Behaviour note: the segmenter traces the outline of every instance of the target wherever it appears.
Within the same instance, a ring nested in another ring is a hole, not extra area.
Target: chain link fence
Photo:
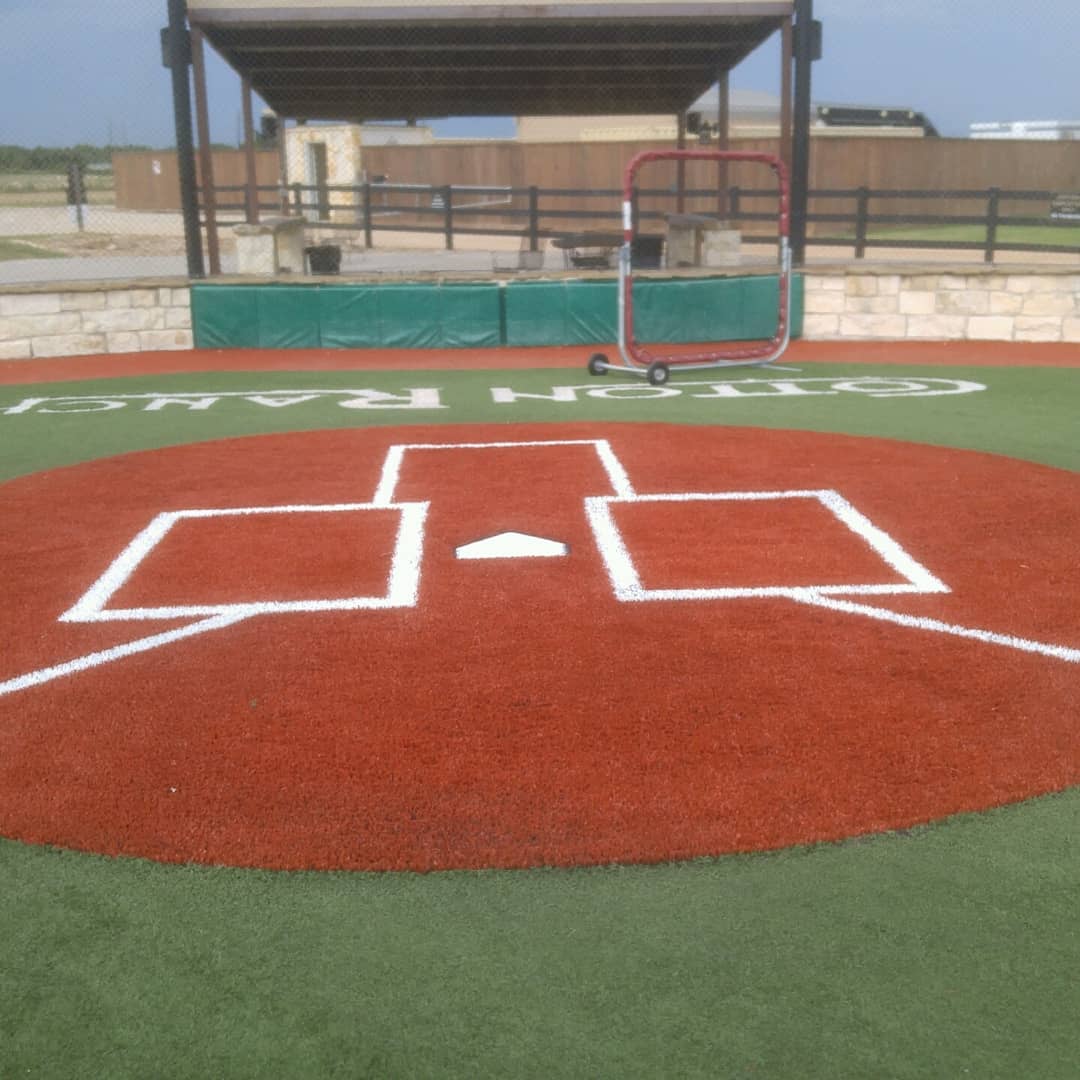
[[[432,44],[422,67],[401,81],[395,44],[376,50],[347,29],[330,42],[297,24],[287,58],[265,43],[247,71],[269,96],[288,102],[294,86],[304,86],[306,116],[272,114],[257,95],[247,116],[241,76],[227,64],[231,30],[206,39],[204,119],[196,92],[192,122],[214,149],[199,161],[214,181],[200,184],[200,239],[208,272],[237,271],[237,225],[286,214],[305,219],[308,247],[338,247],[342,271],[481,270],[513,265],[518,251],[540,251],[541,258],[515,263],[549,269],[565,266],[564,241],[575,233],[618,231],[620,166],[638,150],[676,146],[788,151],[782,142],[786,27],[728,32],[735,81],[758,89],[718,87],[702,28],[673,18],[660,53],[644,31],[628,26],[610,40],[592,37],[581,21],[554,28],[541,46],[529,45],[515,20],[463,29],[442,52]],[[171,90],[159,33],[168,20],[167,0],[102,0],[92,12],[70,0],[38,5],[16,2],[6,14],[3,52],[9,116],[0,150],[0,284],[186,275],[187,267]],[[944,104],[938,79],[934,100],[910,100],[907,108],[813,106],[807,262],[859,257],[961,261],[1080,260],[1080,140],[1047,139],[976,141],[936,134],[933,111]],[[650,226],[662,232],[664,216],[683,211],[715,214],[714,178],[662,176],[645,200]],[[817,0],[815,12],[825,23],[824,61],[814,65],[815,86],[844,87],[844,46],[830,47],[830,16],[845,34],[857,24],[847,5]],[[772,208],[747,201],[746,182],[730,176],[718,203],[751,240]],[[457,115],[484,95],[482,79],[458,66],[494,56],[485,69],[509,97],[498,118]],[[936,55],[980,32],[951,15],[930,20],[922,30]],[[682,114],[668,107],[683,91],[672,75],[693,49],[701,53],[700,94]],[[361,43],[366,50],[361,86],[334,74]],[[362,101],[377,101],[401,118],[395,123],[364,121],[357,116]],[[561,79],[529,97],[530,79],[557,67]],[[444,102],[443,115],[411,114],[412,102]],[[847,100],[860,100],[860,74],[853,67]],[[881,15],[881,34],[899,17],[891,10]],[[898,81],[894,94],[902,100],[913,84]],[[893,44],[918,43],[917,29]]]

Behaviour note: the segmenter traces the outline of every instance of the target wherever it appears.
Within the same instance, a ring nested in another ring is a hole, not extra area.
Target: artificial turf
[[[0,842],[6,987],[0,1017],[2,1075],[56,1077],[651,1077],[956,1078],[1072,1080],[1080,1053],[1075,972],[1080,962],[1075,899],[1080,889],[1080,792],[1076,791],[911,832],[779,853],[646,867],[433,874],[268,873],[114,860]]]
[[[1080,789],[903,833],[774,853],[646,867],[413,874],[276,873],[112,860],[0,841],[0,1077],[588,1076],[1072,1078],[1080,1061],[1077,897],[1080,893]],[[641,420],[839,431],[978,449],[1080,471],[1075,369],[949,368],[856,369],[814,364],[801,375],[959,378],[983,383],[986,391],[949,397],[877,399],[854,394],[815,398],[583,400],[571,407],[536,398],[501,407],[491,402],[492,385],[536,393],[588,381],[576,372],[291,373],[192,375],[2,388],[0,410],[26,397],[84,393],[354,387],[440,386],[447,408],[438,414],[338,410],[318,401],[274,411],[230,403],[211,410],[0,416],[0,458],[4,478],[136,449],[261,432],[381,423]]]

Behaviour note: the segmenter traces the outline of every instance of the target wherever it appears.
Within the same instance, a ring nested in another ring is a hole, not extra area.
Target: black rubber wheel
[[[597,353],[590,357],[587,365],[589,374],[593,376],[600,376],[607,373],[608,358],[605,354]]]
[[[660,361],[656,361],[649,365],[647,372],[647,380],[651,385],[658,386],[664,385],[669,381],[670,375],[670,371],[667,365]]]

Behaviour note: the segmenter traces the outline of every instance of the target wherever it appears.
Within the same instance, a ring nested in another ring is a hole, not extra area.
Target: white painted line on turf
[[[193,617],[233,616],[241,619],[275,613],[374,610],[415,605],[419,587],[420,561],[428,503],[407,503],[378,506],[368,503],[345,503],[173,511],[158,515],[110,565],[102,576],[59,620],[66,622],[106,622]],[[243,602],[226,604],[186,604],[129,608],[105,608],[108,601],[130,578],[137,568],[178,520],[279,514],[371,512],[397,511],[401,515],[385,594],[381,596],[361,596],[316,600]]]
[[[56,665],[36,670],[0,683],[0,696],[47,683],[51,681],[182,640],[199,634],[221,629],[240,621],[246,616],[218,615],[180,628],[138,639],[132,642],[96,652]]]
[[[948,593],[949,588],[906,552],[892,537],[876,526],[849,502],[833,490],[824,489],[816,493],[816,497],[841,521],[852,531],[858,535],[890,566],[900,575],[925,592]]]
[[[809,589],[821,594],[864,595],[885,595],[950,592],[949,588],[912,557],[890,536],[875,526],[838,493],[829,489],[699,493],[667,493],[624,497],[591,497],[585,500],[586,514],[617,597],[620,601],[683,600],[695,601],[719,599],[797,597],[797,593]],[[814,499],[832,512],[842,524],[862,539],[904,582],[832,584],[789,586],[707,587],[646,589],[611,512],[611,505],[633,505],[645,503],[733,502],[782,500],[787,499]]]
[[[468,443],[442,443],[400,444],[389,447],[372,502],[374,506],[389,505],[393,500],[400,477],[400,472],[406,451],[484,450],[497,449],[541,448],[571,446],[590,446],[595,450],[616,496],[620,498],[633,498],[634,491],[624,467],[612,450],[607,440],[578,439],[574,440],[533,440]]]
[[[854,603],[824,596],[814,590],[807,590],[800,595],[791,596],[798,602],[848,614],[860,615],[906,627],[927,631],[941,633],[1046,656],[1073,663],[1080,663],[1080,649],[1040,642],[1011,635],[996,633],[976,628],[962,626],[924,617],[907,615],[868,605]]]
[[[332,611],[382,610],[414,606],[418,603],[425,519],[430,504],[423,502],[374,507],[370,504],[297,505],[177,511],[160,514],[133,539],[81,599],[57,621],[85,623],[116,622],[192,617],[199,620],[187,626],[137,639],[133,642],[88,654],[64,663],[23,674],[0,683],[0,696],[106,664],[199,634],[226,627],[255,616],[293,612],[314,613]],[[178,520],[283,513],[324,513],[376,510],[398,510],[400,516],[385,595],[324,600],[247,602],[216,605],[178,605],[110,610],[104,606]]]

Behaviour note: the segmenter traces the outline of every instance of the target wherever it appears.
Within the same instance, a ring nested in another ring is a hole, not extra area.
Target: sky
[[[815,14],[824,24],[824,57],[813,69],[814,102],[904,106],[925,113],[945,136],[965,136],[972,121],[1080,120],[1080,0],[1033,0],[1008,5],[1001,0],[815,0]],[[0,144],[63,146],[80,142],[168,146],[174,139],[169,72],[161,66],[158,31],[167,21],[166,0],[0,0]],[[239,80],[212,52],[208,66],[213,140],[234,145],[241,139]],[[775,35],[731,74],[734,88],[777,92],[779,81],[779,43]],[[435,123],[436,134],[465,137],[513,135],[513,121],[457,117]]]

